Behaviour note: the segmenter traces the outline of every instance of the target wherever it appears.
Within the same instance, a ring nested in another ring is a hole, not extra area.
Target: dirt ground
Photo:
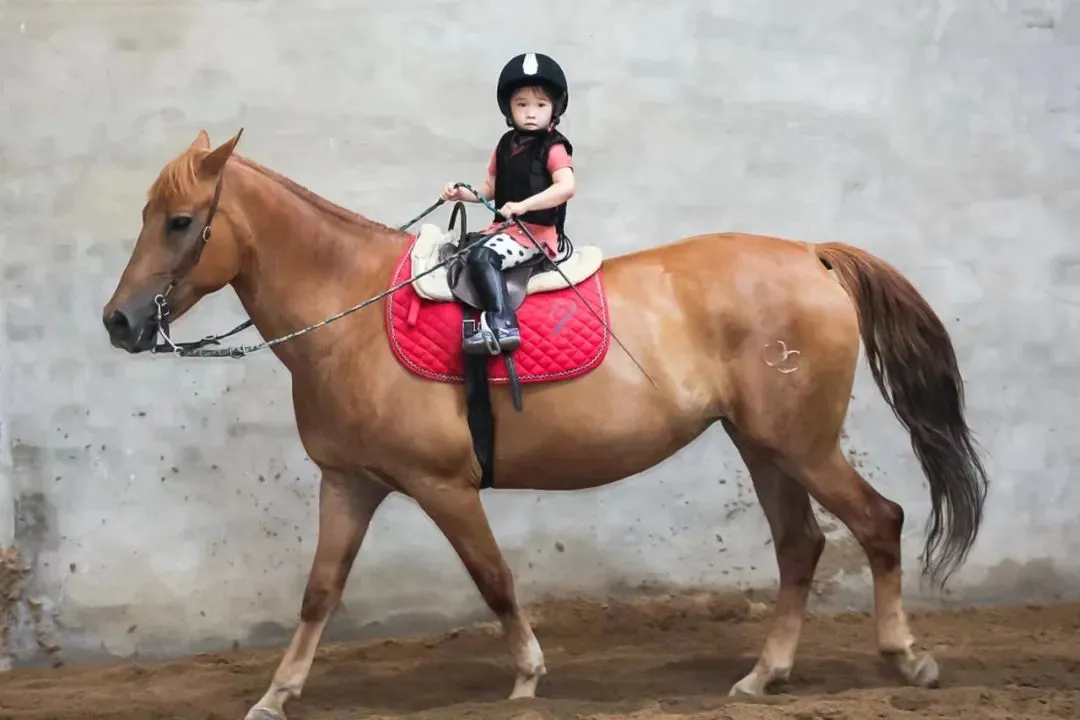
[[[942,669],[942,688],[929,690],[902,687],[881,665],[874,649],[873,619],[863,614],[811,617],[806,625],[790,686],[761,701],[729,701],[725,692],[752,666],[768,624],[745,598],[700,595],[612,600],[606,603],[562,601],[529,609],[549,668],[535,700],[506,702],[514,678],[508,652],[493,623],[429,638],[322,646],[302,697],[286,706],[291,720],[354,720],[369,718],[545,720],[549,718],[667,720],[792,718],[796,720],[863,720],[972,717],[986,720],[1080,718],[1080,605],[966,610],[948,613],[912,613],[912,623],[923,648],[933,649]],[[275,651],[209,654],[168,663],[133,662],[106,668],[18,671],[0,676],[0,719],[239,720],[264,691],[280,655]]]

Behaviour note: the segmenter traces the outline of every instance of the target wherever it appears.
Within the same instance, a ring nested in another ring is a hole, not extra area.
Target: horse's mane
[[[191,147],[165,165],[148,191],[148,199],[172,199],[189,196],[197,191],[200,181],[197,171],[197,163],[209,152]],[[296,196],[320,210],[348,223],[367,226],[371,229],[392,232],[396,230],[337,204],[321,196],[283,175],[234,152],[230,159],[274,181]]]
[[[173,200],[194,194],[200,182],[196,170],[196,162],[206,153],[189,148],[165,165],[154,182],[150,187],[147,194],[147,200],[151,201],[156,199],[167,200]]]

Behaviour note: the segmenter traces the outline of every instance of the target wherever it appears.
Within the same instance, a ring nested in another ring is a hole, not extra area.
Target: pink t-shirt
[[[524,226],[531,232],[533,236],[546,250],[550,257],[556,257],[558,244],[558,235],[555,226],[544,226],[522,221]],[[553,174],[563,168],[573,168],[572,158],[568,153],[564,144],[560,143],[553,146],[548,154],[547,165],[548,173]],[[535,247],[528,236],[524,234],[516,223],[512,223],[503,231],[527,248]],[[491,176],[495,176],[496,160],[494,151],[488,164],[488,172]],[[491,232],[499,223],[493,222],[482,232]]]

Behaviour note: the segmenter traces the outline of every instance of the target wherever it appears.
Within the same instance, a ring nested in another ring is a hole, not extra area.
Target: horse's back
[[[675,301],[685,313],[714,315],[735,310],[742,316],[758,309],[776,313],[803,303],[838,302],[849,307],[846,295],[817,256],[812,243],[773,236],[728,232],[695,235],[666,244],[606,258],[603,265],[606,281],[614,293],[622,293],[644,305],[653,306]]]

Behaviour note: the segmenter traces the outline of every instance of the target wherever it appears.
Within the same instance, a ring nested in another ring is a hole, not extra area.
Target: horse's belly
[[[646,410],[621,412],[604,412],[602,408],[583,412],[568,407],[565,412],[546,414],[530,426],[528,415],[501,425],[496,433],[495,483],[497,487],[527,489],[567,490],[588,488],[611,483],[645,470],[661,462],[692,441],[718,418],[698,409],[684,408],[666,411],[654,407]]]

